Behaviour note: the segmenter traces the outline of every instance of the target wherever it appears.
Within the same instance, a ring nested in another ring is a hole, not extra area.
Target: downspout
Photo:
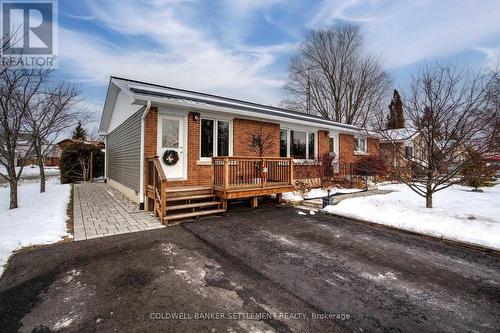
[[[144,158],[145,158],[144,154],[144,150],[145,124],[145,119],[151,107],[151,101],[147,101],[146,103],[146,107],[142,115],[141,120],[140,153],[140,179],[139,202],[139,208],[144,211]]]

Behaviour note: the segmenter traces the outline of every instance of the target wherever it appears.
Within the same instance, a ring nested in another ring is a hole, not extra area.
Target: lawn
[[[425,199],[419,196],[403,184],[392,184],[378,187],[379,189],[395,191],[389,194],[347,199],[334,206],[326,206],[325,211],[335,214],[369,221],[415,232],[484,246],[500,250],[500,185],[483,189],[484,193],[472,192],[471,188],[457,185],[436,193],[433,200],[434,208],[430,209],[425,208]]]
[[[59,180],[55,178],[51,178],[47,180],[46,193],[39,193],[39,182],[21,184],[18,188],[18,200],[19,208],[11,210],[9,210],[9,187],[0,187],[0,275],[3,271],[3,268],[12,252],[26,246],[56,242],[67,236],[66,222],[67,218],[66,210],[70,197],[70,185],[64,184],[60,184]]]

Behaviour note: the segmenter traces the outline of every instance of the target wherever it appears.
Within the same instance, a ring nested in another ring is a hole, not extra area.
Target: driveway
[[[299,215],[297,209],[283,206],[275,206],[254,210],[231,211],[227,217],[208,219],[178,226],[76,242],[61,243],[20,252],[13,257],[0,282],[0,326],[5,331],[31,332],[35,327],[44,326],[47,332],[100,331],[230,331],[234,332],[263,331],[295,332],[388,331],[495,331],[500,325],[500,258],[496,255],[472,251],[325,215]],[[335,318],[324,318],[324,313],[340,315]],[[202,313],[211,319],[196,320]]]

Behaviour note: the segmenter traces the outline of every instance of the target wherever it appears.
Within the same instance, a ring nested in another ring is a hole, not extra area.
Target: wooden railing
[[[162,219],[165,217],[166,207],[166,195],[167,179],[165,175],[164,171],[157,156],[146,158],[145,191],[146,197],[155,203],[153,208],[154,214]],[[150,209],[152,207],[147,207]]]
[[[226,190],[237,188],[253,188],[289,185],[293,185],[293,160],[289,158],[259,157],[212,157],[213,173],[213,182],[214,188]]]

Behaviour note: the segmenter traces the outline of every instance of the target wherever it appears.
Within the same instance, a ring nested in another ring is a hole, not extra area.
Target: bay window
[[[299,131],[295,130],[281,129],[280,132],[280,157],[291,157],[295,159],[312,159],[316,158],[316,132],[311,132]]]
[[[216,156],[230,156],[230,122],[225,120],[207,119],[201,119],[200,142],[200,158],[208,158]]]

